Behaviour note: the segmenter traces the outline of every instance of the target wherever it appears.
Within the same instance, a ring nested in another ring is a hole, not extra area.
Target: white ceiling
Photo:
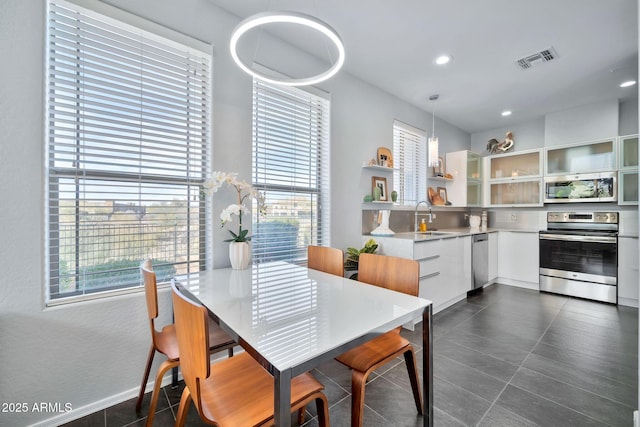
[[[623,89],[618,84],[627,79],[638,80],[638,19],[637,0],[328,0],[208,0],[241,18],[267,10],[290,10],[311,14],[325,21],[340,34],[346,49],[345,71],[430,113],[435,106],[436,116],[470,133],[531,121],[547,113],[605,100],[638,98],[638,87]],[[555,48],[559,58],[524,71],[515,65],[515,60],[549,47]],[[444,52],[455,57],[449,65],[439,67],[433,64],[434,58]],[[315,49],[310,44],[304,45],[305,37],[291,37],[284,33],[277,33],[304,49]],[[427,99],[436,92],[441,98],[434,104]],[[499,114],[507,109],[514,113],[506,118]]]

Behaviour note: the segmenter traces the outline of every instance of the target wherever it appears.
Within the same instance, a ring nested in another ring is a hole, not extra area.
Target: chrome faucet
[[[424,203],[427,207],[428,206],[428,202],[423,200],[418,202],[415,207],[414,214],[414,232],[418,232],[419,231],[418,224],[418,215],[419,217],[418,210],[419,206]],[[428,215],[427,213],[429,223],[432,223],[432,216],[431,207],[428,207],[429,211]]]

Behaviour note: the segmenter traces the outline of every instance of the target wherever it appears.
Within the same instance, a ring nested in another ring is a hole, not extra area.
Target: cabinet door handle
[[[429,274],[425,276],[420,277],[420,280],[425,279],[433,278],[434,277],[440,274],[440,272],[436,272]]]
[[[440,257],[440,255],[434,255],[424,258],[423,258],[416,260],[420,262],[423,261],[427,261],[436,259]]]

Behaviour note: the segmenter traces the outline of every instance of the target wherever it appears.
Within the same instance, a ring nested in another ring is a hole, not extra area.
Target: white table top
[[[430,301],[287,263],[277,262],[256,265],[244,270],[220,269],[175,278],[181,283],[227,326],[245,342],[254,349],[272,366],[280,372],[300,366],[361,337],[384,332],[422,316],[424,309],[430,305]]]

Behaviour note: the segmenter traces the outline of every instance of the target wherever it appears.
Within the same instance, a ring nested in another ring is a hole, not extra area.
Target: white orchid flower
[[[241,214],[249,213],[249,209],[243,205],[231,204],[221,212],[220,216],[223,225],[227,224],[227,223],[232,221],[232,215],[238,216]]]

